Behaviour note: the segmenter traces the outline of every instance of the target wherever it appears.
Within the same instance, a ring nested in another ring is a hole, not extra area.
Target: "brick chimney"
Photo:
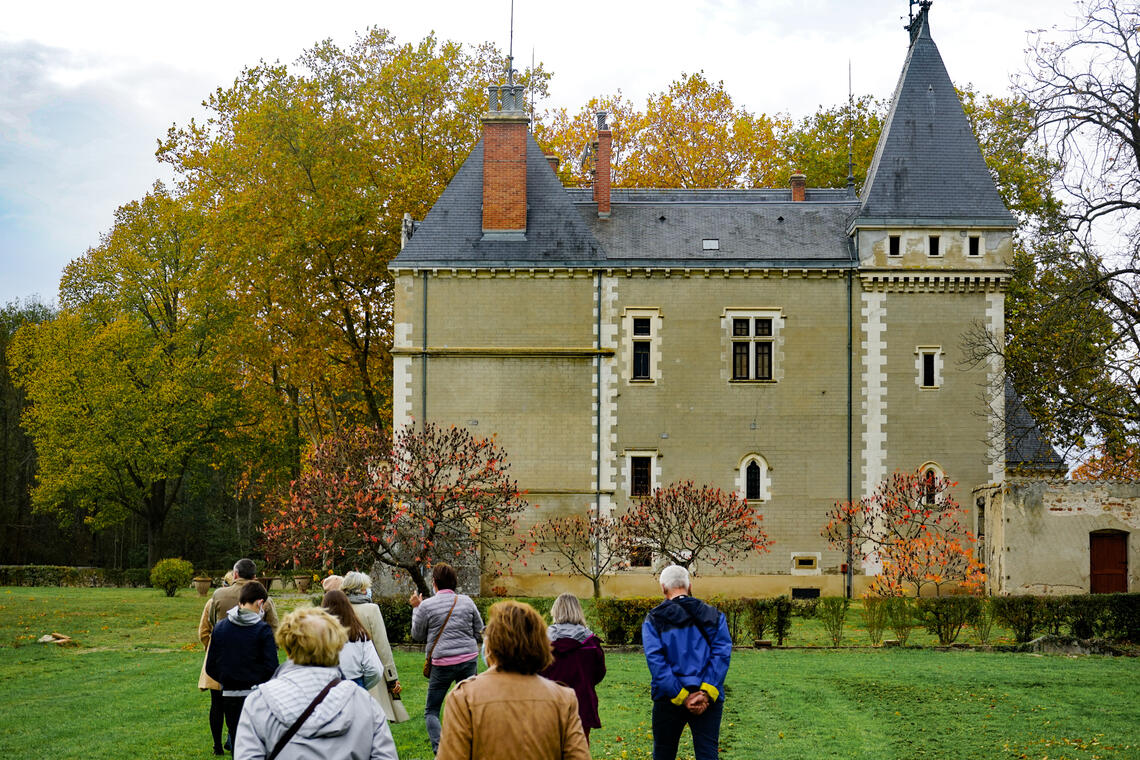
[[[556,174],[558,173],[560,164],[560,159],[558,155],[554,154],[546,154],[545,157],[553,172]]]
[[[801,202],[805,200],[806,177],[803,173],[798,172],[790,176],[790,183],[792,194],[792,200],[795,202]]]
[[[609,218],[611,209],[611,169],[612,133],[607,124],[607,112],[601,111],[596,113],[598,132],[595,173],[593,189],[593,199],[597,203],[598,217],[603,218]]]
[[[490,108],[483,118],[484,146],[482,227],[485,239],[525,239],[527,211],[527,142],[529,117],[525,109],[522,85],[508,84],[488,87]]]

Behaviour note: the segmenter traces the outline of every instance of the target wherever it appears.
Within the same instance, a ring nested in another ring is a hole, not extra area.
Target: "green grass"
[[[1140,660],[1132,658],[1068,657],[966,651],[824,649],[737,650],[729,676],[722,738],[723,758],[824,758],[865,759],[970,758],[1104,760],[1140,759],[1140,723],[1135,716],[1140,694]],[[170,600],[153,590],[0,588],[0,669],[5,687],[0,699],[0,758],[209,758],[208,697],[195,688],[203,651],[195,638],[202,601],[187,591]],[[650,757],[648,674],[640,653],[608,654],[609,675],[599,688],[603,728],[593,733],[594,757],[640,760]],[[431,757],[420,714],[426,690],[421,652],[397,652],[411,721],[392,727],[403,760]],[[31,643],[52,630],[74,636],[79,646],[68,648]],[[796,618],[795,627],[809,634],[802,643],[814,640],[813,627]],[[308,598],[279,597],[283,611]]]

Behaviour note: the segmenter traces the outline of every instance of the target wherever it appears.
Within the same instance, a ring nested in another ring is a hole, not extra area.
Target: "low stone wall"
[[[992,594],[1027,594],[1052,595],[1088,593],[1091,585],[1090,534],[1101,531],[1116,531],[1127,534],[1127,591],[1140,592],[1140,513],[1140,482],[1079,481],[1015,478],[1004,483],[975,490],[975,498],[985,511],[984,532],[980,539],[987,569],[987,589]]]

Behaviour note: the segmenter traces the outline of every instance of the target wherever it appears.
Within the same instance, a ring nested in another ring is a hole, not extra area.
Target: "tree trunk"
[[[590,580],[592,580],[593,590],[593,598],[598,600],[601,596],[601,581],[600,576],[595,576]]]
[[[147,499],[146,510],[147,539],[148,549],[148,568],[152,568],[158,560],[159,545],[168,508],[166,502],[166,480],[162,479],[151,483],[150,493]]]

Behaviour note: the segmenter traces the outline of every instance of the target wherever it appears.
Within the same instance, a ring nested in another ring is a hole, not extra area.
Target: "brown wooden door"
[[[1090,533],[1090,547],[1091,593],[1122,593],[1127,591],[1127,533],[1122,532]]]

